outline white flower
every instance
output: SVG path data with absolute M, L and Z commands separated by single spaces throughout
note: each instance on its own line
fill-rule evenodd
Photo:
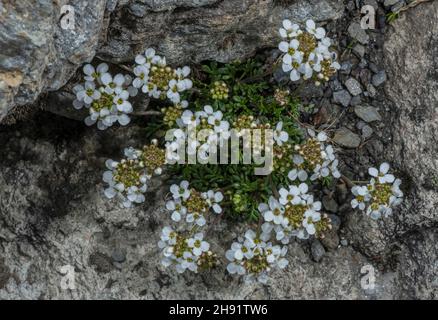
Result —
M 109 73 L 108 72 L 103 74 L 100 78 L 101 83 L 105 86 L 104 91 L 108 94 L 118 93 L 123 90 L 123 87 L 126 81 L 126 79 L 124 75 L 120 74 L 118 74 L 114 77 Z
M 285 53 L 283 60 L 284 63 L 288 63 L 285 61 L 285 57 L 287 57 L 287 61 L 292 58 L 296 59 L 301 54 L 298 50 L 299 46 L 299 41 L 295 39 L 293 39 L 289 41 L 290 42 L 284 41 L 280 42 L 279 46 L 279 50 Z
M 301 74 L 300 71 L 303 59 L 303 55 L 299 52 L 298 52 L 293 56 L 287 54 L 283 57 L 283 61 L 282 68 L 284 72 L 290 72 L 290 77 L 291 81 L 297 81 L 301 78 Z
M 287 39 L 289 39 L 297 36 L 299 33 L 300 28 L 299 27 L 297 24 L 292 24 L 291 20 L 285 19 L 282 24 L 283 26 L 279 31 L 281 37 Z
M 291 181 L 295 181 L 297 178 L 301 181 L 305 181 L 308 179 L 308 175 L 306 171 L 302 169 L 293 169 L 288 173 L 288 177 Z M 294 159 L 298 158 L 300 156 L 296 157 L 294 155 Z M 294 162 L 295 164 L 295 161 Z
M 276 128 L 274 132 L 274 139 L 279 146 L 283 145 L 283 143 L 288 141 L 289 137 L 289 136 L 287 132 L 282 130 L 283 128 L 283 122 L 281 121 L 277 123 Z
M 231 262 L 227 266 L 227 271 L 231 274 L 243 275 L 245 282 L 251 282 L 256 280 L 262 283 L 266 283 L 268 279 L 268 273 L 274 268 L 281 269 L 287 267 L 288 261 L 284 258 L 287 252 L 287 248 L 274 245 L 259 238 L 254 231 L 248 230 L 245 234 L 245 238 L 239 238 L 238 241 L 232 244 L 231 249 L 227 250 L 226 255 L 227 260 Z M 255 259 L 258 255 L 262 259 Z
M 393 174 L 387 174 L 389 170 L 390 167 L 388 163 L 382 163 L 378 171 L 376 168 L 369 168 L 368 173 L 372 176 L 376 178 L 378 178 L 379 183 L 390 183 L 394 182 L 395 178 Z
M 210 246 L 208 242 L 204 241 L 203 240 L 203 234 L 201 233 L 196 233 L 193 238 L 189 238 L 187 242 L 189 247 L 192 248 L 192 251 L 195 256 L 200 256 L 203 252 L 207 252 L 209 250 Z
M 366 202 L 368 202 L 371 198 L 368 188 L 365 186 L 354 186 L 351 190 L 355 197 L 351 202 L 352 209 L 353 208 L 358 208 L 363 211 L 365 210 L 366 206 Z
M 298 71 L 303 75 L 303 79 L 306 80 L 311 78 L 313 74 L 313 69 L 307 61 L 306 63 L 302 63 L 299 68 Z
M 78 91 L 77 94 L 77 100 L 82 101 L 86 104 L 89 105 L 95 100 L 96 100 L 100 99 L 101 95 L 100 91 L 96 89 L 96 86 L 94 82 L 87 81 L 84 85 L 83 90 Z
M 210 207 L 211 208 L 212 208 L 214 212 L 218 214 L 222 212 L 222 209 L 220 205 L 219 204 L 223 199 L 224 197 L 222 193 L 220 192 L 214 192 L 213 190 L 209 190 L 208 192 L 202 194 L 202 196 L 207 202 Z
M 139 172 L 139 180 L 135 182 L 135 185 L 124 184 L 123 176 L 120 178 L 118 174 L 116 174 L 119 167 L 121 165 L 131 166 L 134 171 L 136 167 L 138 171 L 139 169 L 138 163 L 134 160 L 131 162 L 125 162 L 124 160 L 121 162 L 117 162 L 110 159 L 105 162 L 108 169 L 109 170 L 104 172 L 103 177 L 103 181 L 109 185 L 104 191 L 104 195 L 109 199 L 114 199 L 116 196 L 122 205 L 122 206 L 127 208 L 131 207 L 135 204 L 143 203 L 145 200 L 144 194 L 147 190 L 147 176 Z
M 123 113 L 131 113 L 133 110 L 131 103 L 128 101 L 129 97 L 129 92 L 126 90 L 121 90 L 118 95 L 114 96 L 113 101 L 118 111 L 122 112 Z
M 172 212 L 171 217 L 173 221 L 177 222 L 181 221 L 182 217 L 186 215 L 187 211 L 186 207 L 182 205 L 182 203 L 181 199 L 177 199 L 175 200 L 171 200 L 167 202 L 166 203 L 166 209 Z
M 275 224 L 280 224 L 283 222 L 284 218 L 283 214 L 285 209 L 275 198 L 271 196 L 269 199 L 269 207 L 268 205 L 263 203 L 259 205 L 259 210 L 263 215 L 265 221 L 268 222 L 272 222 Z
M 129 147 L 124 149 L 124 154 L 127 159 L 132 160 L 136 160 L 140 156 L 142 152 L 141 151 L 136 149 L 132 147 Z
M 143 86 L 147 86 L 149 79 L 149 70 L 146 66 L 142 65 L 138 65 L 140 66 L 136 66 L 133 71 L 136 76 L 136 77 L 133 82 L 133 86 L 136 88 L 142 88 Z
M 206 223 L 206 219 L 205 219 L 204 215 L 197 213 L 190 213 L 186 215 L 186 222 L 190 224 L 195 224 L 199 226 L 199 227 L 203 227 Z
M 335 61 L 337 57 L 335 53 L 330 51 L 332 43 L 331 39 L 326 36 L 325 28 L 317 27 L 313 20 L 306 20 L 306 28 L 303 33 L 299 26 L 287 19 L 283 21 L 283 27 L 279 30 L 281 38 L 283 38 L 278 47 L 283 54 L 282 59 L 282 68 L 284 72 L 290 73 L 290 77 L 291 81 L 297 81 L 301 79 L 308 80 L 315 76 L 315 82 L 318 86 L 321 80 L 328 81 L 334 70 L 340 70 L 340 65 Z M 307 41 L 315 41 L 315 45 L 309 47 Z M 329 65 L 321 63 L 328 60 Z M 300 37 L 305 32 L 305 37 Z
M 316 25 L 314 21 L 309 19 L 309 20 L 306 21 L 306 31 L 312 34 L 318 39 L 322 39 L 325 37 L 326 33 L 324 29 L 322 28 L 316 28 Z
M 396 206 L 400 204 L 401 204 L 403 196 L 404 196 L 403 192 L 400 190 L 400 186 L 402 181 L 400 179 L 396 179 L 393 184 L 391 189 L 393 194 L 392 195 L 390 198 L 389 206 Z
M 185 180 L 184 180 L 182 181 L 181 181 L 179 186 L 176 184 L 171 185 L 170 190 L 172 194 L 174 199 L 179 199 L 186 200 L 190 197 L 189 182 Z
M 107 72 L 108 70 L 108 65 L 104 63 L 102 63 L 98 65 L 96 69 L 90 64 L 86 64 L 83 69 L 83 71 L 85 75 L 84 79 L 87 81 L 93 82 L 101 77 L 101 75 Z
M 279 201 L 282 205 L 291 204 L 296 205 L 302 203 L 308 191 L 308 185 L 305 183 L 301 183 L 298 187 L 296 186 L 289 186 L 289 190 L 282 188 L 279 191 L 280 197 Z
M 213 126 L 215 131 L 218 132 L 220 132 L 225 131 L 229 129 L 229 123 L 226 121 L 222 121 L 223 117 L 223 115 L 221 111 L 215 111 L 217 112 L 212 112 L 212 113 L 208 115 L 208 123 Z
M 303 226 L 306 230 L 309 235 L 313 235 L 316 233 L 316 229 L 314 223 L 314 222 L 318 222 L 321 218 L 321 216 L 319 212 L 312 210 L 308 210 L 305 212 L 305 216 L 303 222 Z

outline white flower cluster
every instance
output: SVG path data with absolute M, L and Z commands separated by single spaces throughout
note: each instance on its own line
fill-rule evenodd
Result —
M 105 162 L 108 170 L 103 173 L 103 181 L 109 185 L 104 192 L 105 196 L 110 199 L 117 198 L 125 208 L 131 207 L 135 204 L 143 203 L 146 200 L 144 194 L 147 190 L 147 181 L 154 175 L 160 175 L 162 172 L 162 167 L 166 164 L 165 157 L 165 150 L 157 148 L 157 141 L 153 140 L 151 145 L 144 146 L 143 150 L 138 150 L 131 147 L 125 149 L 124 153 L 126 158 L 119 162 L 114 161 L 110 159 Z
M 354 198 L 351 202 L 352 208 L 357 208 L 362 211 L 363 211 L 373 219 L 377 220 L 383 216 L 386 217 L 392 214 L 392 208 L 402 203 L 403 193 L 400 189 L 401 181 L 400 179 L 396 179 L 394 175 L 388 174 L 390 167 L 388 163 L 382 163 L 378 169 L 374 168 L 369 168 L 369 173 L 372 177 L 368 185 L 364 186 L 353 186 L 352 191 Z
M 261 236 L 257 235 L 253 230 L 248 230 L 243 237 L 239 237 L 237 242 L 235 242 L 231 245 L 231 249 L 226 252 L 226 257 L 230 262 L 227 267 L 227 271 L 231 274 L 243 275 L 246 282 L 258 281 L 265 284 L 268 280 L 268 274 L 271 270 L 276 268 L 281 269 L 285 268 L 289 264 L 285 256 L 288 248 L 284 246 L 274 245 L 265 238 L 263 234 Z
M 316 135 L 314 131 L 309 129 L 308 131 L 310 138 L 303 144 L 295 146 L 295 152 L 293 156 L 293 162 L 296 168 L 293 169 L 289 172 L 288 177 L 291 181 L 295 181 L 297 178 L 301 181 L 306 181 L 310 176 L 310 180 L 314 181 L 314 180 L 331 176 L 335 178 L 340 178 L 341 175 L 338 169 L 338 164 L 339 162 L 336 158 L 332 144 L 326 144 L 328 137 L 323 131 Z
M 192 70 L 187 66 L 180 68 L 174 69 L 167 65 L 166 58 L 157 55 L 154 49 L 150 48 L 146 50 L 144 55 L 139 55 L 135 58 L 136 66 L 134 69 L 134 73 L 136 77 L 133 82 L 133 86 L 136 88 L 141 88 L 142 92 L 147 94 L 151 97 L 158 99 L 165 99 L 166 97 L 175 104 L 181 103 L 181 93 L 192 88 L 193 84 L 191 80 L 187 78 Z
M 102 63 L 96 69 L 90 64 L 85 65 L 83 69 L 85 82 L 84 84 L 75 86 L 73 90 L 76 95 L 73 105 L 77 110 L 86 107 L 89 111 L 89 115 L 85 119 L 86 125 L 91 126 L 97 122 L 97 126 L 100 130 L 104 130 L 117 122 L 121 125 L 126 126 L 130 121 L 129 115 L 133 110 L 129 98 L 136 95 L 138 90 L 130 85 L 132 80 L 130 76 L 118 74 L 113 77 L 108 71 L 108 64 Z
M 117 162 L 110 159 L 106 161 L 106 165 L 109 170 L 104 172 L 103 177 L 103 181 L 109 185 L 105 190 L 104 193 L 107 198 L 111 199 L 116 197 L 122 204 L 126 208 L 132 207 L 134 203 L 138 204 L 144 202 L 145 198 L 144 194 L 147 189 L 147 184 L 148 178 L 143 169 L 136 160 L 122 160 L 121 162 Z
M 173 184 L 170 188 L 173 198 L 166 203 L 166 207 L 171 213 L 172 221 L 179 222 L 185 217 L 185 222 L 191 225 L 196 225 L 200 227 L 204 226 L 206 223 L 206 219 L 207 213 L 211 210 L 217 214 L 221 213 L 222 209 L 219 203 L 224 199 L 222 192 L 215 192 L 212 190 L 200 193 L 194 189 L 190 189 L 188 181 L 184 180 L 179 185 Z
M 172 163 L 179 160 L 177 152 L 181 147 L 185 148 L 186 141 L 190 141 L 187 147 L 187 153 L 189 156 L 198 155 L 200 162 L 208 160 L 211 153 L 216 153 L 218 146 L 222 145 L 224 141 L 230 139 L 230 123 L 223 119 L 223 112 L 214 110 L 212 106 L 206 105 L 203 110 L 194 112 L 190 110 L 185 110 L 176 122 L 179 128 L 174 130 L 173 135 L 173 140 L 167 143 L 167 147 L 168 161 Z
M 280 42 L 279 49 L 284 53 L 282 59 L 282 67 L 284 72 L 290 72 L 290 77 L 291 81 L 297 81 L 302 78 L 305 80 L 313 78 L 318 85 L 322 81 L 326 81 L 340 69 L 340 65 L 336 60 L 336 53 L 329 50 L 333 41 L 326 36 L 326 31 L 322 28 L 317 28 L 314 20 L 307 20 L 305 30 L 301 30 L 300 26 L 287 19 L 283 21 L 283 26 L 279 31 L 283 41 Z
M 276 240 L 281 242 L 287 244 L 293 235 L 300 239 L 308 239 L 311 235 L 322 239 L 324 236 L 324 231 L 331 229 L 330 219 L 325 215 L 321 214 L 321 202 L 315 201 L 312 195 L 308 194 L 308 184 L 302 183 L 298 186 L 289 186 L 288 189 L 283 188 L 279 190 L 280 198 L 277 199 L 271 196 L 268 204 L 262 203 L 259 206 L 259 210 L 263 217 L 265 222 L 262 226 L 262 230 L 266 237 L 270 237 L 271 232 L 274 231 Z
M 207 269 L 214 267 L 217 263 L 217 256 L 211 252 L 209 243 L 203 240 L 204 236 L 202 232 L 198 232 L 199 229 L 205 226 L 208 213 L 213 212 L 217 214 L 221 213 L 222 209 L 219 203 L 223 200 L 223 193 L 211 190 L 204 192 L 199 192 L 194 189 L 189 187 L 189 182 L 184 180 L 179 185 L 175 184 L 171 185 L 170 190 L 173 198 L 166 203 L 167 210 L 171 212 L 171 219 L 178 223 L 183 232 L 175 232 L 171 227 L 165 227 L 162 232 L 161 239 L 159 246 L 162 250 L 164 257 L 162 263 L 164 267 L 175 265 L 177 271 L 181 273 L 187 270 L 198 272 L 198 268 Z
M 162 266 L 167 267 L 174 265 L 178 273 L 182 273 L 188 270 L 197 273 L 199 267 L 203 267 L 203 264 L 213 255 L 210 249 L 210 245 L 207 241 L 203 241 L 204 235 L 202 232 L 197 233 L 192 236 L 187 236 L 180 232 L 175 231 L 170 227 L 164 227 L 161 233 L 161 237 L 158 245 L 161 250 L 164 257 L 162 261 Z

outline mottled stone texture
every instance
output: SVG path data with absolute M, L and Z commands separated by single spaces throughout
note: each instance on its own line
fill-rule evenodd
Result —
M 438 295 L 438 272 L 437 268 L 438 254 L 436 245 L 438 214 L 438 75 L 438 25 L 436 21 L 438 14 L 438 2 L 434 1 L 411 9 L 393 24 L 387 34 L 384 49 L 384 65 L 388 78 L 385 84 L 385 100 L 382 104 L 388 111 L 384 118 L 386 125 L 382 133 L 385 138 L 385 143 L 379 157 L 384 161 L 390 161 L 398 175 L 403 179 L 402 188 L 407 198 L 391 218 L 376 222 L 357 215 L 349 215 L 345 224 L 345 229 L 355 248 L 366 255 L 380 261 L 384 260 L 388 263 L 399 263 L 398 269 L 400 277 L 401 297 L 406 298 L 437 299 Z
M 157 244 L 161 228 L 172 223 L 164 207 L 164 199 L 168 187 L 153 185 L 147 195 L 148 202 L 134 209 L 120 209 L 117 203 L 103 199 L 101 176 L 105 160 L 110 157 L 119 158 L 122 147 L 141 141 L 144 131 L 139 127 L 119 128 L 102 134 L 77 122 L 42 113 L 39 117 L 13 129 L 0 131 L 0 262 L 0 299 L 62 299 L 199 299 L 203 298 L 232 299 L 289 299 L 316 298 L 349 299 L 392 296 L 395 288 L 391 283 L 393 276 L 380 276 L 377 290 L 370 296 L 360 287 L 361 267 L 371 262 L 350 247 L 340 248 L 327 253 L 318 264 L 311 260 L 310 243 L 291 243 L 288 255 L 290 264 L 285 270 L 274 272 L 272 281 L 266 286 L 259 284 L 246 284 L 226 274 L 224 257 L 221 267 L 208 274 L 178 274 L 161 266 Z M 222 256 L 235 238 L 243 232 L 244 225 L 222 222 L 213 225 L 209 235 L 213 248 Z M 67 264 L 76 269 L 76 290 L 62 290 L 60 268 Z M 51 123 L 47 129 L 39 123 Z
M 77 68 L 94 57 L 97 49 L 99 56 L 113 62 L 132 61 L 134 56 L 150 46 L 157 48 L 160 53 L 166 55 L 171 62 L 197 62 L 207 59 L 226 61 L 247 56 L 256 50 L 268 46 L 275 46 L 278 40 L 277 31 L 283 18 L 288 17 L 299 23 L 310 17 L 320 22 L 339 18 L 343 11 L 343 2 L 339 0 L 299 0 L 283 4 L 273 0 L 123 0 L 72 1 L 71 5 L 75 8 L 75 30 L 63 30 L 60 23 L 62 6 L 71 3 L 67 0 L 57 1 L 42 0 L 8 1 L 2 0 L 0 22 L 0 46 L 3 50 L 0 54 L 0 121 L 15 106 L 19 106 L 34 102 L 41 93 L 58 89 L 68 81 Z
M 415 8 L 394 24 L 394 30 L 385 43 L 385 61 L 389 81 L 385 85 L 387 96 L 394 104 L 394 121 L 391 125 L 392 130 L 393 142 L 390 148 L 393 154 L 392 160 L 410 181 L 409 190 L 411 200 L 400 218 L 408 229 L 418 225 L 427 226 L 437 225 L 438 219 L 438 83 L 438 25 L 437 21 L 438 13 L 438 2 L 434 1 Z
M 277 45 L 279 37 L 278 32 L 282 20 L 287 17 L 295 22 L 302 22 L 310 18 L 320 22 L 339 18 L 343 12 L 343 2 L 338 0 L 311 1 L 305 0 L 284 2 L 269 0 L 246 0 L 198 1 L 144 1 L 130 1 L 126 6 L 121 6 L 113 16 L 108 32 L 108 41 L 99 49 L 99 54 L 106 56 L 115 61 L 121 61 L 132 60 L 136 54 L 151 46 L 156 48 L 173 62 L 198 62 L 204 60 L 215 60 L 224 62 L 248 56 L 258 49 Z M 178 9 L 169 10 L 176 7 L 178 2 Z
M 22 105 L 33 102 L 41 93 L 50 90 L 55 90 L 64 85 L 74 72 L 83 62 L 91 60 L 94 56 L 102 26 L 106 0 L 86 1 L 75 1 L 71 4 L 75 10 L 76 23 L 74 30 L 63 30 L 60 23 L 62 6 L 71 2 L 66 0 L 57 1 L 41 0 L 36 1 L 32 0 L 15 1 L 3 0 L 0 14 L 0 121 L 15 105 Z

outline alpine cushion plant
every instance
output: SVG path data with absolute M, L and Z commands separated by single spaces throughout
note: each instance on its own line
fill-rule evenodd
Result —
M 104 63 L 95 69 L 90 65 L 84 66 L 85 84 L 75 88 L 77 99 L 73 106 L 89 108 L 90 116 L 85 120 L 88 125 L 97 122 L 99 129 L 104 129 L 117 122 L 125 126 L 133 109 L 129 99 L 140 91 L 155 100 L 161 117 L 147 125 L 148 133 L 155 138 L 140 149 L 131 146 L 124 149 L 124 159 L 119 161 L 107 160 L 103 179 L 105 186 L 104 195 L 109 199 L 117 199 L 120 205 L 127 208 L 143 203 L 150 180 L 166 171 L 172 181 L 165 205 L 171 225 L 162 228 L 159 244 L 163 267 L 174 267 L 178 273 L 207 271 L 227 261 L 226 268 L 230 274 L 243 276 L 245 280 L 266 283 L 270 271 L 287 267 L 287 245 L 293 239 L 323 238 L 332 228 L 331 218 L 323 212 L 321 202 L 315 198 L 316 186 L 342 177 L 334 149 L 326 132 L 313 129 L 302 130 L 298 120 L 300 103 L 287 88 L 273 88 L 268 78 L 272 70 L 257 59 L 220 65 L 214 62 L 202 66 L 195 79 L 189 79 L 192 70 L 187 66 L 173 69 L 168 63 L 151 48 L 136 57 L 133 69 L 134 78 L 119 74 L 113 77 Z M 326 31 L 309 19 L 303 28 L 285 19 L 280 32 L 281 69 L 290 73 L 291 82 L 311 79 L 319 84 L 328 80 L 339 68 L 331 41 L 326 35 Z M 394 206 L 400 203 L 403 195 L 399 188 L 401 181 L 388 173 L 389 165 L 385 163 L 378 169 L 371 168 L 369 172 L 372 178 L 366 186 L 354 186 L 351 205 L 376 219 L 390 214 Z M 208 241 L 210 227 L 219 216 L 245 224 L 246 231 L 222 253 Z M 245 161 L 244 149 L 252 142 L 254 152 L 272 152 L 273 160 L 271 171 L 266 175 L 254 175 L 257 164 Z M 234 133 L 238 135 L 237 162 L 225 166 L 210 162 L 225 145 L 227 150 Z M 260 134 L 257 140 L 254 132 L 249 142 L 245 140 L 245 133 L 252 130 Z M 181 157 L 197 156 L 198 162 L 190 164 Z M 202 135 L 191 132 L 190 127 L 197 127 Z M 272 132 L 271 145 L 268 138 Z

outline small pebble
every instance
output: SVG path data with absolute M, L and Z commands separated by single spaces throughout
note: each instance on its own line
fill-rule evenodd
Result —
M 383 70 L 380 71 L 372 77 L 372 84 L 376 87 L 377 87 L 383 84 L 386 80 L 386 72 Z
M 345 107 L 348 107 L 351 101 L 351 96 L 347 90 L 341 90 L 333 93 L 333 101 L 336 103 L 338 103 Z
M 333 138 L 333 141 L 342 146 L 348 148 L 356 148 L 360 145 L 361 141 L 361 138 L 350 130 L 344 127 L 343 127 L 339 129 L 338 129 L 335 134 Z
M 354 96 L 357 96 L 361 94 L 362 92 L 362 88 L 360 84 L 357 80 L 353 78 L 349 78 L 345 83 L 345 85 L 350 93 Z
M 325 254 L 326 252 L 324 248 L 319 240 L 314 240 L 311 245 L 311 251 L 313 259 L 316 262 L 320 262 Z
M 366 122 L 381 121 L 382 121 L 382 118 L 377 109 L 377 108 L 367 105 L 359 105 L 354 108 L 354 110 L 355 114 L 361 119 Z

